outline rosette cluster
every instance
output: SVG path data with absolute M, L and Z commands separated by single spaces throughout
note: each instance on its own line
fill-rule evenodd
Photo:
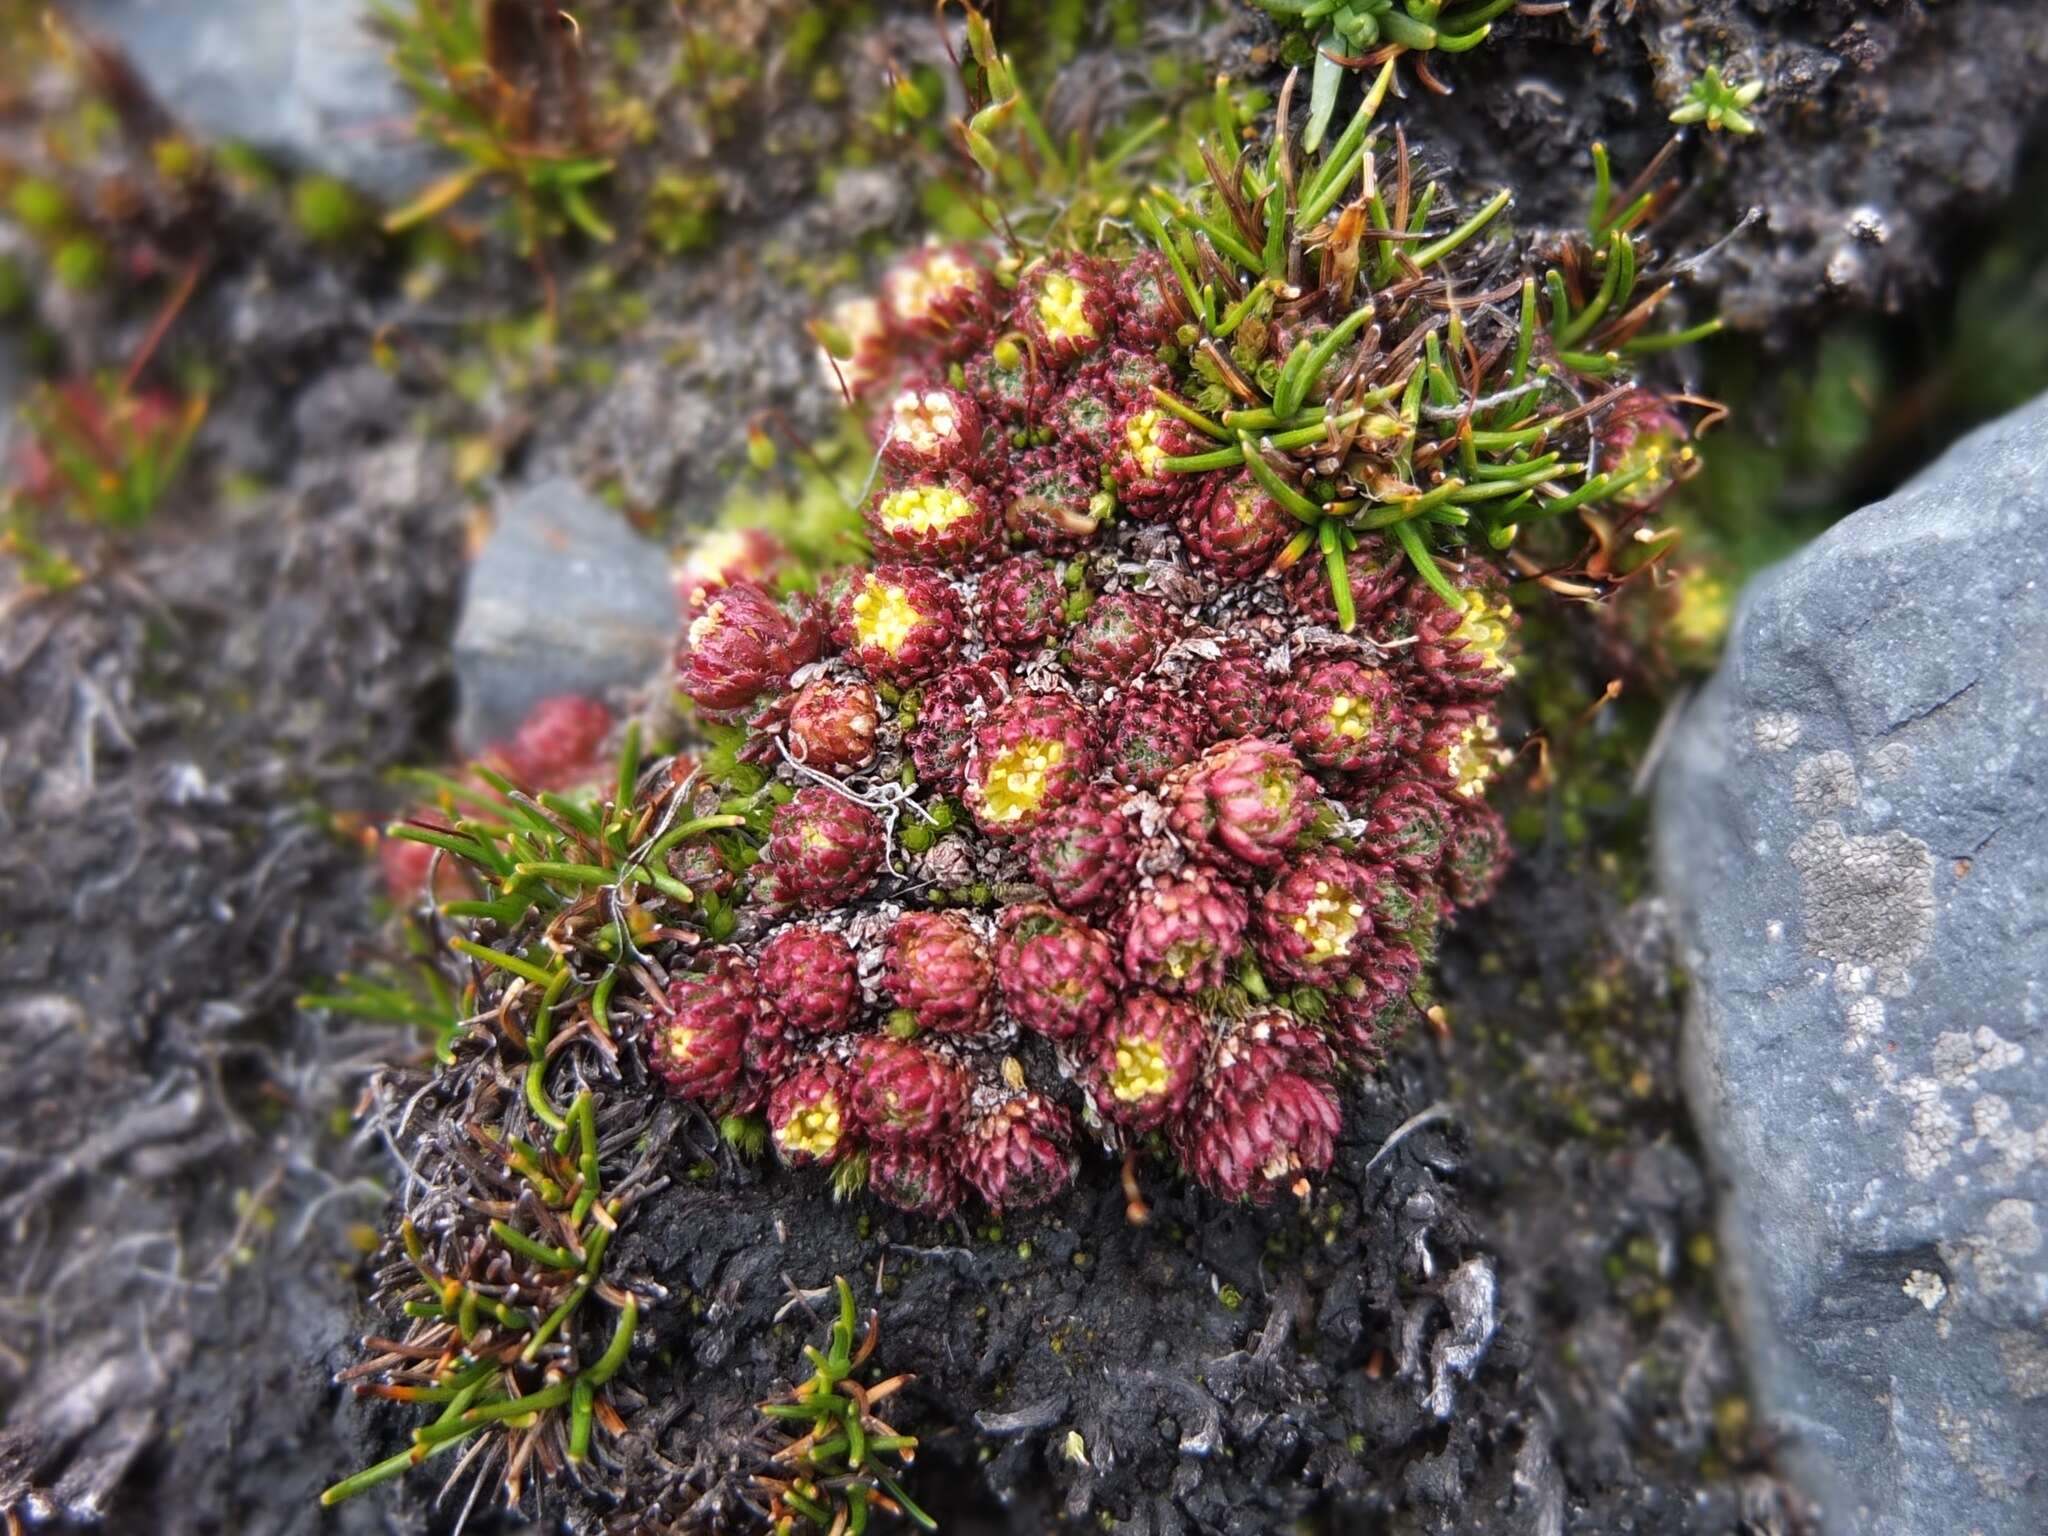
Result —
M 1484 798 L 1501 753 L 1492 704 L 1513 671 L 1513 615 L 1497 572 L 1473 562 L 1451 572 L 1460 601 L 1449 603 L 1368 533 L 1348 555 L 1355 629 L 1340 633 L 1325 565 L 1300 558 L 1297 521 L 1245 468 L 1182 472 L 1206 444 L 1171 406 L 1184 369 L 1181 295 L 1163 261 L 1060 255 L 1001 272 L 971 249 L 933 245 L 891 274 L 843 377 L 871 401 L 881 469 L 863 510 L 873 557 L 791 597 L 765 583 L 773 552 L 736 546 L 732 570 L 693 564 L 676 681 L 704 719 L 738 727 L 773 808 L 761 837 L 669 851 L 670 873 L 712 894 L 725 920 L 653 1002 L 645 1046 L 666 1088 L 719 1114 L 760 1113 L 785 1163 L 860 1168 L 872 1193 L 911 1212 L 948 1213 L 970 1195 L 1001 1211 L 1045 1203 L 1070 1186 L 1088 1148 L 1154 1150 L 1226 1200 L 1301 1190 L 1334 1156 L 1346 1075 L 1371 1069 L 1407 1015 L 1444 913 L 1486 898 L 1506 853 L 1501 823 Z M 714 811 L 726 787 L 704 781 L 696 811 Z

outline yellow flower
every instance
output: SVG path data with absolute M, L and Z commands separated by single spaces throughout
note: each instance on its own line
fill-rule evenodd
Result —
M 982 799 L 989 820 L 1003 824 L 1020 822 L 1035 813 L 1043 801 L 1051 774 L 1063 762 L 1067 750 L 1062 742 L 1040 738 L 1026 738 L 994 754 L 981 780 Z
M 1167 452 L 1159 440 L 1158 430 L 1163 420 L 1161 411 L 1147 410 L 1136 414 L 1125 428 L 1127 444 L 1142 473 L 1149 478 L 1158 478 Z
M 1515 666 L 1505 655 L 1511 636 L 1512 606 L 1504 595 L 1493 601 L 1482 591 L 1468 590 L 1464 595 L 1464 613 L 1454 637 L 1482 657 L 1486 669 L 1505 679 L 1515 676 Z
M 853 625 L 858 642 L 864 646 L 877 647 L 892 655 L 897 653 L 922 621 L 922 617 L 902 587 L 870 578 L 852 602 Z
M 1352 740 L 1363 739 L 1370 731 L 1374 721 L 1374 709 L 1371 700 L 1340 694 L 1331 701 L 1327 716 L 1331 728 L 1339 735 Z
M 1134 1103 L 1160 1095 L 1167 1090 L 1170 1076 L 1165 1056 L 1155 1041 L 1142 1037 L 1127 1037 L 1117 1041 L 1114 1050 L 1114 1065 L 1108 1080 L 1113 1095 L 1119 1102 Z
M 836 1097 L 828 1093 L 811 1105 L 800 1110 L 775 1132 L 777 1143 L 787 1153 L 803 1155 L 822 1160 L 827 1159 L 835 1150 L 841 1135 L 842 1119 Z
M 1498 740 L 1498 725 L 1491 716 L 1482 716 L 1469 726 L 1450 744 L 1445 754 L 1445 766 L 1456 793 L 1465 799 L 1479 796 L 1493 777 L 1504 755 L 1495 745 Z
M 1319 966 L 1349 954 L 1363 915 L 1363 907 L 1342 892 L 1334 891 L 1328 882 L 1319 880 L 1305 911 L 1293 919 L 1294 932 L 1306 940 L 1309 947 L 1302 959 L 1308 966 Z
M 908 486 L 885 496 L 878 510 L 878 517 L 884 528 L 894 533 L 924 535 L 942 532 L 964 518 L 972 518 L 975 508 L 962 493 L 945 486 L 929 484 Z
M 1077 341 L 1091 343 L 1099 339 L 1099 334 L 1085 313 L 1089 291 L 1085 285 L 1066 272 L 1053 271 L 1045 277 L 1037 303 L 1037 314 L 1048 338 L 1057 341 Z

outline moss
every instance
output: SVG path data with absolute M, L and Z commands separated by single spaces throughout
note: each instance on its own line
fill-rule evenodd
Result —
M 266 191 L 277 184 L 277 173 L 260 153 L 245 145 L 230 140 L 213 145 L 212 154 L 214 162 L 240 191 L 251 194 Z
M 151 158 L 158 175 L 171 182 L 183 182 L 193 179 L 204 169 L 205 161 L 201 152 L 190 140 L 178 135 L 170 135 L 158 140 L 151 147 Z
M 63 189 L 53 182 L 39 178 L 25 178 L 15 183 L 8 196 L 8 208 L 14 219 L 32 234 L 47 238 L 55 235 L 64 228 L 71 216 L 70 203 Z
M 0 321 L 8 320 L 26 311 L 31 297 L 29 281 L 18 262 L 8 256 L 0 255 Z
M 292 188 L 292 213 L 294 221 L 301 231 L 318 244 L 339 244 L 362 230 L 367 220 L 367 210 L 359 197 L 343 182 L 327 176 L 307 176 L 299 179 Z
M 52 272 L 62 285 L 76 292 L 88 291 L 99 288 L 106 274 L 106 252 L 98 242 L 89 236 L 79 235 L 65 240 L 52 254 Z
M 674 256 L 707 247 L 716 239 L 723 194 L 716 179 L 708 175 L 688 175 L 671 172 L 658 177 L 651 191 L 646 219 L 647 236 L 667 255 Z

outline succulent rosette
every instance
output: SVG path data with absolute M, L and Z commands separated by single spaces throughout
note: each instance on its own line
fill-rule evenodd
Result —
M 1420 1012 L 1410 990 L 1421 963 L 1411 950 L 1406 952 L 1411 962 L 1406 983 L 1395 987 L 1377 988 L 1358 980 L 1348 980 L 1330 998 L 1324 1027 L 1333 1050 L 1352 1072 L 1372 1072 L 1382 1064 L 1391 1046 Z
M 856 955 L 844 935 L 809 924 L 799 923 L 780 928 L 760 946 L 757 956 L 757 979 L 761 997 L 792 1027 L 811 1036 L 841 1032 L 853 1026 L 862 1002 Z
M 700 613 L 718 592 L 738 582 L 748 582 L 767 589 L 789 562 L 789 552 L 773 534 L 758 528 L 712 530 L 702 535 L 686 549 L 672 572 L 679 603 L 686 618 Z
M 1177 342 L 1179 331 L 1192 317 L 1170 263 L 1158 253 L 1147 250 L 1122 266 L 1116 281 L 1116 307 L 1118 334 L 1125 344 L 1150 352 Z
M 1695 452 L 1688 443 L 1689 429 L 1662 397 L 1645 390 L 1633 390 L 1611 406 L 1598 436 L 1598 469 L 1628 479 L 1618 496 L 1623 505 L 1636 510 L 1653 507 L 1673 484 L 1694 472 L 1698 466 Z
M 1103 933 L 1049 905 L 1034 903 L 1011 908 L 1003 914 L 998 942 L 996 975 L 1005 1010 L 1025 1026 L 1052 1040 L 1071 1040 L 1089 1033 L 1117 1003 L 1122 981 L 1111 944 Z
M 990 1207 L 998 1211 L 1020 1210 L 1044 1204 L 1063 1193 L 1073 1181 L 1079 1163 L 1073 1148 L 1074 1132 L 1072 1116 L 1056 1102 L 1033 1091 L 1009 1093 L 992 1105 L 969 1116 L 961 1138 L 963 1176 Z
M 1027 853 L 1030 875 L 1064 908 L 1079 913 L 1099 912 L 1118 903 L 1137 876 L 1138 839 L 1115 794 L 1098 793 L 1046 815 L 1031 838 Z
M 1428 876 L 1441 862 L 1451 831 L 1451 811 L 1439 789 L 1418 778 L 1402 778 L 1385 784 L 1370 806 L 1370 840 L 1379 857 L 1411 875 Z
M 767 1103 L 767 1119 L 771 1141 L 781 1159 L 793 1166 L 835 1163 L 852 1151 L 858 1136 L 849 1103 L 847 1074 L 837 1063 L 821 1058 L 805 1058 L 775 1084 Z
M 1325 1035 L 1339 1057 L 1354 1068 L 1367 1069 L 1376 1066 L 1399 1031 L 1419 1011 L 1413 997 L 1423 964 L 1421 955 L 1404 936 L 1389 932 L 1382 906 L 1382 928 L 1352 973 L 1323 988 L 1328 1011 L 1324 1019 Z
M 982 719 L 1008 696 L 1008 681 L 1002 669 L 979 660 L 950 668 L 925 686 L 914 724 L 907 737 L 918 778 L 939 793 L 958 794 L 964 786 L 964 770 Z
M 878 702 L 872 685 L 857 679 L 817 678 L 805 684 L 792 698 L 784 720 L 784 734 L 793 758 L 814 770 L 838 776 L 862 768 L 874 759 L 880 722 Z
M 965 800 L 978 825 L 992 837 L 1009 838 L 1029 832 L 1059 807 L 1073 802 L 1096 769 L 1096 735 L 1079 703 L 1060 693 L 1026 693 L 1015 696 L 993 711 L 976 734 L 965 772 Z
M 1378 882 L 1369 870 L 1338 854 L 1320 851 L 1288 869 L 1262 894 L 1257 912 L 1255 942 L 1259 962 L 1270 974 L 1296 981 L 1321 984 L 1339 980 L 1359 964 L 1373 944 L 1372 916 Z
M 903 560 L 959 566 L 974 562 L 987 550 L 997 528 L 998 516 L 993 496 L 974 481 L 949 469 L 924 469 L 878 488 L 865 507 L 864 517 L 877 552 Z
M 750 1113 L 762 1109 L 775 1085 L 788 1075 L 804 1048 L 804 1042 L 785 1020 L 764 1000 L 753 1016 L 742 1047 L 743 1076 L 740 1086 L 729 1102 L 732 1111 Z
M 818 382 L 830 392 L 845 394 L 850 400 L 865 400 L 898 370 L 895 344 L 882 303 L 872 296 L 856 295 L 834 305 L 827 317 L 815 356 Z
M 1187 693 L 1210 720 L 1210 734 L 1219 740 L 1263 735 L 1274 712 L 1275 681 L 1266 669 L 1263 657 L 1243 643 L 1227 643 L 1214 658 L 1203 661 L 1195 670 Z
M 1109 687 L 1130 683 L 1151 667 L 1172 641 L 1178 628 L 1172 611 L 1160 598 L 1138 593 L 1116 593 L 1094 602 L 1072 631 L 1065 654 L 1068 667 L 1081 678 Z
M 1031 650 L 1046 644 L 1064 631 L 1068 622 L 1067 607 L 1069 592 L 1056 566 L 1044 558 L 1022 554 L 999 565 L 983 580 L 980 592 L 980 611 L 984 630 L 991 643 L 1012 650 Z
M 995 309 L 996 286 L 992 275 L 971 250 L 962 245 L 929 244 L 901 259 L 882 279 L 882 314 L 886 325 L 907 343 L 932 345 L 940 358 L 957 358 L 977 349 L 987 340 Z
M 885 1036 L 869 1036 L 858 1044 L 850 1064 L 850 1103 L 854 1117 L 871 1143 L 895 1147 L 926 1146 L 954 1131 L 966 1109 L 971 1087 L 969 1075 L 960 1065 L 922 1047 Z
M 765 590 L 749 582 L 736 582 L 716 593 L 686 626 L 677 658 L 678 685 L 701 709 L 714 715 L 731 715 L 747 709 L 765 694 L 784 686 L 797 668 L 816 658 L 819 636 L 807 614 L 794 614 Z
M 892 395 L 884 416 L 880 452 L 885 463 L 908 475 L 941 476 L 953 471 L 973 471 L 982 455 L 984 425 L 981 409 L 972 394 L 943 383 L 912 381 Z
M 1360 535 L 1358 544 L 1343 560 L 1354 608 L 1364 629 L 1377 634 L 1373 620 L 1406 591 L 1409 583 L 1399 551 L 1376 534 Z M 1309 621 L 1328 627 L 1339 623 L 1339 615 L 1326 561 L 1311 557 L 1297 562 L 1287 573 L 1281 585 L 1287 601 L 1294 610 Z
M 1038 364 L 1020 336 L 1001 339 L 994 346 L 976 353 L 963 367 L 964 383 L 987 421 L 1008 435 L 1012 446 L 1021 448 L 1028 429 L 1043 421 L 1057 390 L 1053 374 Z
M 1052 253 L 1002 275 L 960 246 L 927 246 L 885 280 L 889 380 L 870 410 L 882 467 L 862 506 L 873 560 L 819 574 L 812 600 L 776 598 L 812 577 L 779 548 L 747 540 L 686 559 L 690 613 L 677 676 L 702 716 L 746 739 L 714 734 L 687 808 L 711 833 L 665 849 L 666 868 L 696 896 L 707 941 L 642 1020 L 653 1074 L 720 1113 L 763 1109 L 777 1154 L 915 1215 L 943 1215 L 970 1201 L 1013 1212 L 1060 1197 L 1089 1147 L 1165 1156 L 1223 1200 L 1298 1194 L 1333 1158 L 1347 1074 L 1372 1070 L 1414 1014 L 1443 914 L 1491 893 L 1507 853 L 1505 825 L 1484 799 L 1506 756 L 1492 702 L 1517 668 L 1505 577 L 1476 545 L 1425 568 L 1394 535 L 1354 526 L 1314 539 L 1298 502 L 1334 478 L 1368 503 L 1451 483 L 1442 469 L 1394 459 L 1419 432 L 1390 414 L 1346 419 L 1290 462 L 1303 428 L 1274 429 L 1257 467 L 1235 462 L 1224 432 L 1261 433 L 1296 410 L 1320 424 L 1344 406 L 1335 388 L 1376 356 L 1356 325 L 1332 352 L 1319 297 L 1243 317 L 1239 379 L 1190 361 L 1197 318 L 1169 261 Z M 1297 353 L 1316 373 L 1279 405 L 1278 382 Z M 1275 392 L 1273 412 L 1240 409 L 1251 387 Z
M 1049 257 L 1033 265 L 1020 279 L 1017 298 L 1017 316 L 1044 364 L 1063 370 L 1107 347 L 1113 335 L 1115 326 L 1113 272 L 1105 263 L 1074 252 Z
M 759 1006 L 753 969 L 739 953 L 727 951 L 712 956 L 706 968 L 674 979 L 649 1023 L 647 1035 L 649 1065 L 672 1094 L 710 1106 L 726 1106 L 740 1086 L 747 1037 L 757 1023 Z
M 1513 641 L 1518 620 L 1503 590 L 1484 583 L 1457 586 L 1457 602 L 1448 602 L 1421 582 L 1410 585 L 1400 604 L 1395 633 L 1405 642 L 1399 654 L 1415 688 L 1446 701 L 1482 702 L 1498 694 L 1515 673 Z
M 1099 476 L 1089 474 L 1069 455 L 1048 447 L 1017 454 L 1003 490 L 1002 523 L 1010 539 L 1052 554 L 1072 553 L 1088 546 L 1099 537 L 1114 500 L 1101 486 Z
M 882 825 L 874 812 L 826 788 L 814 786 L 798 790 L 789 802 L 774 811 L 766 851 L 776 899 L 817 910 L 829 909 L 856 898 L 867 889 L 884 860 Z
M 1327 1044 L 1284 1014 L 1266 1011 L 1231 1028 L 1221 1040 L 1195 1094 L 1191 1111 L 1175 1125 L 1175 1143 L 1182 1161 L 1198 1181 L 1223 1199 L 1261 1202 L 1329 1168 L 1341 1122 L 1336 1093 L 1329 1079 L 1335 1064 Z
M 1205 744 L 1208 724 L 1190 700 L 1169 688 L 1141 686 L 1124 691 L 1112 707 L 1103 755 L 1105 770 L 1116 782 L 1150 790 L 1156 788 L 1175 770 L 1190 762 Z
M 1168 459 L 1195 455 L 1215 445 L 1198 431 L 1159 404 L 1147 402 L 1132 406 L 1118 418 L 1113 432 L 1108 467 L 1120 504 L 1130 516 L 1145 523 L 1172 515 L 1201 489 L 1199 482 L 1168 467 Z
M 947 1149 L 932 1145 L 876 1146 L 872 1150 L 868 1174 L 868 1188 L 882 1201 L 909 1214 L 935 1218 L 945 1216 L 958 1207 L 966 1188 L 956 1169 L 957 1158 Z
M 1401 721 L 1397 686 L 1384 672 L 1355 661 L 1334 658 L 1301 666 L 1282 688 L 1277 725 L 1300 756 L 1315 767 L 1347 775 L 1375 771 L 1391 759 L 1398 743 Z
M 1298 522 L 1249 473 L 1219 479 L 1182 508 L 1177 524 L 1190 556 L 1212 568 L 1225 580 L 1246 581 L 1264 573 L 1301 528 Z
M 1104 1119 L 1137 1133 L 1159 1130 L 1183 1112 L 1197 1081 L 1210 1032 L 1202 1012 L 1184 1001 L 1142 991 L 1126 995 L 1115 1013 L 1097 1033 L 1087 1076 L 1096 1111 Z
M 853 574 L 838 595 L 833 617 L 833 639 L 850 662 L 876 679 L 899 685 L 913 683 L 934 675 L 952 659 L 966 629 L 966 615 L 959 593 L 940 572 L 910 565 L 884 565 Z
M 942 1034 L 976 1034 L 988 1027 L 993 1003 L 993 974 L 988 946 L 963 914 L 913 911 L 903 914 L 888 933 L 885 952 L 888 991 L 898 1007 L 907 1012 L 920 1029 Z
M 1498 885 L 1507 863 L 1509 845 L 1505 822 L 1490 806 L 1468 803 L 1456 826 L 1444 865 L 1444 889 L 1453 904 L 1460 907 L 1476 906 L 1489 899 Z
M 1062 460 L 1098 477 L 1100 467 L 1114 450 L 1122 403 L 1105 361 L 1084 366 L 1054 397 L 1044 415 L 1044 423 Z
M 1122 965 L 1131 982 L 1169 994 L 1189 994 L 1222 986 L 1230 964 L 1242 950 L 1248 918 L 1247 897 L 1237 886 L 1200 867 L 1191 867 L 1179 875 L 1159 877 L 1134 889 L 1122 913 Z
M 511 738 L 486 753 L 508 776 L 530 789 L 559 791 L 601 775 L 609 765 L 601 751 L 614 723 L 611 713 L 601 702 L 580 695 L 568 694 L 543 698 L 531 708 Z
M 1168 785 L 1173 802 L 1172 826 L 1197 856 L 1218 864 L 1256 870 L 1278 869 L 1304 844 L 1316 819 L 1321 799 L 1316 783 L 1288 747 L 1261 738 L 1242 738 L 1213 746 Z

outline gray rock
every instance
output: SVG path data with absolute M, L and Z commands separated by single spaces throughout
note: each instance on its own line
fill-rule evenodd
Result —
M 397 201 L 424 183 L 434 170 L 434 156 L 411 132 L 411 103 L 388 63 L 386 46 L 366 29 L 371 10 L 367 0 L 73 0 L 77 18 L 119 45 L 154 94 L 173 116 L 209 137 L 242 142 L 296 169 L 337 176 L 386 201 Z
M 0 463 L 7 462 L 10 457 L 17 409 L 28 388 L 27 370 L 15 337 L 0 329 Z
M 459 700 L 458 745 L 472 752 L 510 736 L 535 702 L 566 692 L 601 698 L 614 690 L 638 685 L 654 672 L 676 638 L 680 620 L 666 556 L 615 512 L 568 478 L 551 478 L 523 489 L 502 504 L 496 525 L 470 571 L 454 648 Z
M 1862 511 L 1753 584 L 1719 674 L 1687 714 L 1658 785 L 1657 858 L 1695 984 L 1686 1031 L 1688 1094 L 1726 1191 L 1723 1220 L 1729 1284 L 1763 1410 L 1785 1437 L 1790 1467 L 1824 1506 L 1827 1531 L 1865 1536 L 2039 1536 L 2048 1520 L 2048 1110 L 2048 523 L 2048 398 L 1973 435 L 1890 500 Z

